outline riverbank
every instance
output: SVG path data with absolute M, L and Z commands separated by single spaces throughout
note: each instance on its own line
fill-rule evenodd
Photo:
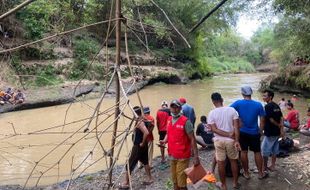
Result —
M 247 180 L 241 176 L 238 181 L 242 184 L 241 189 L 246 190 L 262 189 L 285 190 L 310 190 L 310 184 L 309 176 L 310 172 L 310 151 L 303 145 L 310 142 L 310 137 L 305 136 L 297 133 L 293 133 L 288 135 L 289 137 L 300 143 L 295 148 L 290 154 L 290 156 L 285 158 L 278 158 L 276 169 L 278 170 L 271 172 L 267 179 L 261 180 L 257 179 L 257 171 L 253 161 L 254 159 L 251 153 L 249 155 L 250 163 L 251 179 Z M 172 186 L 170 178 L 170 171 L 169 164 L 161 164 L 158 156 L 153 161 L 152 175 L 154 179 L 154 183 L 147 186 L 142 183 L 145 177 L 145 173 L 143 169 L 136 169 L 133 174 L 132 179 L 132 189 L 157 190 L 171 190 Z M 95 173 L 85 175 L 75 179 L 70 182 L 70 190 L 88 190 L 90 189 L 95 190 L 107 189 L 107 171 L 100 171 Z M 214 149 L 208 149 L 206 150 L 200 150 L 199 153 L 201 163 L 207 170 L 211 170 L 211 165 L 214 153 Z M 26 188 L 28 190 L 59 190 L 64 189 L 68 186 L 69 180 L 65 180 L 65 181 L 49 186 Z M 114 189 L 118 189 L 119 183 L 122 183 L 124 171 L 124 165 L 115 166 L 114 174 L 114 178 L 116 185 Z M 0 190 L 19 190 L 23 188 L 20 186 L 17 185 L 13 186 L 1 186 Z M 206 190 L 210 184 L 205 183 L 198 188 L 198 190 Z M 232 180 L 231 178 L 227 178 L 228 188 L 231 188 Z M 195 188 L 191 185 L 189 185 L 189 190 L 194 190 Z M 216 173 L 216 178 L 219 179 L 217 171 Z M 215 183 L 210 185 L 215 187 Z
M 43 107 L 59 105 L 73 102 L 78 101 L 81 99 L 85 99 L 98 98 L 105 90 L 106 84 L 101 83 L 97 81 L 82 80 L 81 82 L 67 82 L 63 84 L 50 87 L 46 87 L 30 89 L 24 91 L 26 97 L 26 101 L 22 104 L 17 105 L 7 104 L 0 106 L 0 113 L 10 112 Z M 137 73 L 136 78 L 136 84 L 137 90 L 140 90 L 146 86 L 159 82 L 163 82 L 169 84 L 186 84 L 189 80 L 183 72 L 182 70 L 171 67 L 151 66 L 133 66 L 133 70 Z M 125 77 L 122 81 L 125 90 L 129 95 L 135 92 L 135 88 L 131 88 L 133 77 Z M 113 83 L 109 89 L 108 88 L 107 97 L 111 97 L 115 96 L 115 84 Z M 125 70 L 128 68 L 125 66 L 121 66 L 121 70 Z
M 278 72 L 271 75 L 261 82 L 261 89 L 271 89 L 280 92 L 295 94 L 303 97 L 310 98 L 310 65 L 304 65 L 300 66 L 293 65 L 289 66 L 288 66 L 284 69 L 282 69 Z

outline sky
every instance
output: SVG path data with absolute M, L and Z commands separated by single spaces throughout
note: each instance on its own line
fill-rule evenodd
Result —
M 263 22 L 256 18 L 251 18 L 244 16 L 246 15 L 241 15 L 243 16 L 240 16 L 238 21 L 237 24 L 236 28 L 238 33 L 243 37 L 247 39 L 250 39 L 255 32 L 260 26 L 262 23 Z

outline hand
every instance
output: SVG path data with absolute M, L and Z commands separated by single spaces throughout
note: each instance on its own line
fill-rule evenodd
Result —
M 280 135 L 281 138 L 284 139 L 285 139 L 285 135 L 284 130 L 281 130 Z
M 229 133 L 229 138 L 235 139 L 233 138 L 235 138 L 235 134 L 236 133 L 233 132 Z
M 234 146 L 237 151 L 241 151 L 241 147 L 239 142 L 235 142 L 234 145 Z
M 144 143 L 142 142 L 138 145 L 141 147 L 145 146 L 144 145 Z
M 160 140 L 159 143 L 161 144 L 165 144 L 168 143 L 164 140 Z
M 198 156 L 194 156 L 193 161 L 194 166 L 198 166 L 200 163 L 199 157 Z

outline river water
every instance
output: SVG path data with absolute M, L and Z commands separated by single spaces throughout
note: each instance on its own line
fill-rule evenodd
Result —
M 7 113 L 0 115 L 0 124 L 1 128 L 0 139 L 0 185 L 11 184 L 19 184 L 24 185 L 29 176 L 28 186 L 34 186 L 38 181 L 38 185 L 44 185 L 59 182 L 70 178 L 71 172 L 71 168 L 76 169 L 73 176 L 75 177 L 81 174 L 94 172 L 105 169 L 107 162 L 103 157 L 103 151 L 102 146 L 105 150 L 109 149 L 112 135 L 110 125 L 113 121 L 113 116 L 109 118 L 114 109 L 99 117 L 98 123 L 103 122 L 98 128 L 98 133 L 107 130 L 100 138 L 101 145 L 95 142 L 98 142 L 94 131 L 95 121 L 90 123 L 90 129 L 91 133 L 83 133 L 84 125 L 89 120 L 77 121 L 91 116 L 98 100 L 94 99 L 72 104 L 69 110 L 69 105 L 63 105 L 17 112 Z M 147 87 L 140 91 L 143 104 L 151 108 L 151 114 L 155 115 L 158 108 L 163 100 L 169 101 L 184 96 L 187 100 L 195 109 L 198 122 L 201 115 L 206 115 L 213 107 L 210 98 L 211 93 L 215 92 L 219 92 L 223 95 L 225 105 L 229 105 L 234 101 L 241 98 L 240 91 L 240 87 L 244 85 L 248 85 L 252 86 L 254 93 L 253 98 L 262 101 L 261 95 L 257 90 L 259 83 L 268 74 L 240 74 L 236 75 L 223 75 L 200 81 L 195 81 L 186 85 L 175 85 L 157 84 Z M 131 138 L 124 141 L 122 150 L 117 164 L 123 164 L 127 158 L 131 147 Z M 301 98 L 295 102 L 295 106 L 301 113 L 301 118 L 305 118 L 307 107 L 306 99 Z M 119 118 L 119 130 L 118 134 L 120 138 L 124 136 L 123 131 L 130 121 L 124 117 Z M 105 99 L 101 106 L 101 112 L 114 105 L 114 99 Z M 275 101 L 278 102 L 282 97 L 289 99 L 291 96 L 287 94 L 276 94 Z M 136 94 L 129 97 L 132 105 L 137 105 L 138 102 Z M 155 140 L 155 144 L 158 140 L 157 129 L 155 128 L 154 132 Z M 159 155 L 159 148 L 155 146 L 154 151 L 155 156 Z M 125 110 L 125 115 L 132 116 L 128 107 Z M 66 121 L 67 125 L 63 126 L 66 114 L 67 112 Z M 116 154 L 120 147 L 116 146 Z

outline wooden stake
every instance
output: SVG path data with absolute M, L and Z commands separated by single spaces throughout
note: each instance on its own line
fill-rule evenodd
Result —
M 115 120 L 112 139 L 111 144 L 110 166 L 109 181 L 109 187 L 110 189 L 113 185 L 112 183 L 113 173 L 113 169 L 110 167 L 114 167 L 113 166 L 114 148 L 116 139 L 118 124 L 118 120 L 116 120 L 119 116 L 119 109 L 120 91 L 120 87 L 119 80 L 120 80 L 118 75 L 117 74 L 115 78 L 116 92 L 116 98 L 115 103 L 116 101 L 115 116 Z M 115 69 L 117 72 L 120 68 L 120 56 L 121 32 L 121 21 L 119 20 L 121 17 L 121 0 L 116 0 L 115 7 L 115 11 L 116 27 L 115 33 L 116 35 L 116 46 L 115 65 Z

